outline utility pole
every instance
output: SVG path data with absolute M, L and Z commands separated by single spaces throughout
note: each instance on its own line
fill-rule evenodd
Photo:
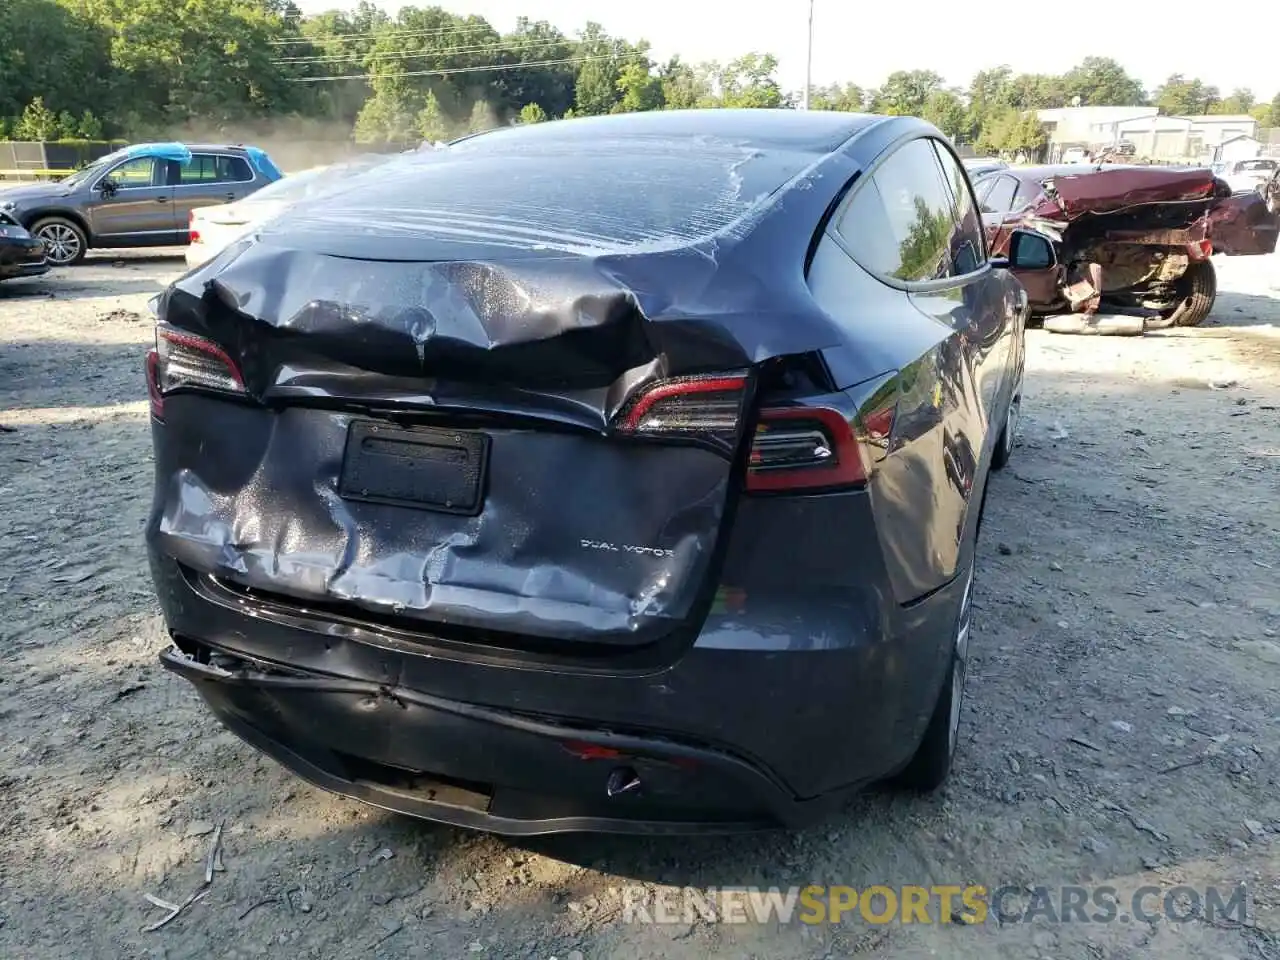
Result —
M 811 75 L 813 44 L 813 22 L 814 0 L 809 0 L 808 37 L 806 67 L 806 79 L 802 99 L 802 110 L 810 110 Z

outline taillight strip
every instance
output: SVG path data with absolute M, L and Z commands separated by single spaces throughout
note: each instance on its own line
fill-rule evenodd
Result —
M 216 344 L 202 337 L 165 327 L 157 327 L 157 335 L 171 343 L 198 351 L 212 357 L 226 366 L 228 373 L 240 389 L 244 390 L 244 381 L 237 365 L 227 353 Z
M 828 407 L 802 406 L 766 409 L 761 412 L 746 479 L 746 491 L 753 492 L 801 491 L 856 486 L 865 483 L 867 476 L 861 445 L 853 426 L 843 413 Z M 757 456 L 757 444 L 768 436 L 771 425 L 779 425 L 778 435 L 786 436 L 787 427 L 798 425 L 797 437 L 803 430 L 807 436 L 815 431 L 804 431 L 806 424 L 816 425 L 828 441 L 830 457 L 814 458 L 813 464 L 771 467 L 760 462 L 761 457 Z
M 747 381 L 745 376 L 716 376 L 664 381 L 651 387 L 631 403 L 618 423 L 619 429 L 628 432 L 635 432 L 651 409 L 659 402 L 675 397 L 703 393 L 724 393 L 744 390 Z

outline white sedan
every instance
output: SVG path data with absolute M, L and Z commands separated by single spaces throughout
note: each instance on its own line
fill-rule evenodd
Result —
M 191 211 L 189 218 L 190 243 L 186 251 L 186 261 L 189 267 L 196 267 L 210 260 L 237 239 L 285 211 L 295 203 L 331 189 L 346 177 L 388 160 L 389 156 L 368 156 L 331 165 L 318 167 L 287 176 L 239 201 L 225 204 L 201 207 Z

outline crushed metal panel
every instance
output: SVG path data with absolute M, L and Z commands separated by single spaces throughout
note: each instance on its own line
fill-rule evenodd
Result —
M 803 275 L 811 231 L 857 169 L 848 158 L 789 149 L 762 150 L 710 139 L 488 149 L 488 134 L 454 148 L 407 156 L 354 175 L 340 191 L 304 201 L 177 281 L 157 305 L 160 320 L 213 340 L 239 365 L 249 402 L 238 405 L 187 393 L 165 400 L 165 427 L 200 442 L 167 444 L 159 460 L 157 535 L 180 564 L 248 589 L 344 609 L 424 630 L 631 645 L 650 642 L 695 619 L 723 543 L 745 422 L 739 413 L 732 451 L 618 439 L 611 425 L 640 389 L 658 378 L 741 370 L 746 409 L 760 365 L 780 356 L 826 350 L 843 342 L 835 322 L 814 304 Z M 414 498 L 412 480 L 397 481 L 389 496 L 343 497 L 344 456 L 362 420 L 481 431 L 488 441 L 482 508 L 450 511 L 385 503 Z M 865 359 L 856 358 L 850 377 L 874 377 Z

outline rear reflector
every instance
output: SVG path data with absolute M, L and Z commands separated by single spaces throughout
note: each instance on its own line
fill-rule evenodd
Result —
M 839 411 L 825 407 L 793 407 L 762 410 L 750 454 L 746 490 L 754 492 L 814 490 L 860 485 L 866 481 L 866 471 L 859 441 L 852 425 Z
M 153 415 L 159 418 L 163 416 L 163 398 L 169 393 L 180 388 L 193 388 L 241 395 L 245 393 L 243 378 L 236 364 L 220 346 L 202 337 L 159 324 L 156 330 L 156 346 L 147 356 L 148 391 Z
M 194 210 L 190 210 L 188 216 L 189 242 L 193 244 L 200 241 L 200 234 L 196 224 L 196 214 Z
M 620 432 L 637 435 L 692 435 L 732 443 L 740 422 L 747 381 L 746 376 L 730 374 L 679 378 L 660 381 L 648 387 L 629 401 L 616 418 L 615 425 Z

